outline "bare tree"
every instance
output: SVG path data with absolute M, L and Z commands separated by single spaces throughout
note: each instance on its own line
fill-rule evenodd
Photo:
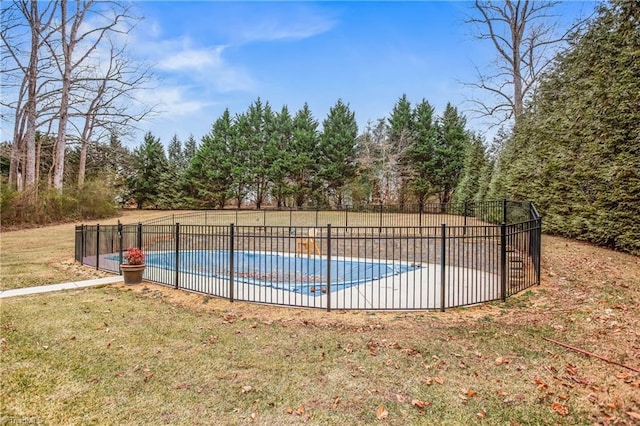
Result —
M 74 103 L 71 107 L 70 116 L 80 118 L 78 125 L 82 127 L 78 130 L 80 145 L 80 154 L 77 181 L 79 187 L 83 186 L 85 178 L 88 146 L 92 140 L 98 140 L 102 138 L 109 138 L 115 133 L 121 135 L 125 133 L 130 123 L 139 121 L 154 111 L 154 107 L 142 106 L 138 108 L 131 107 L 135 102 L 134 95 L 137 91 L 146 89 L 153 78 L 150 67 L 143 63 L 134 62 L 124 55 L 127 46 L 116 47 L 113 42 L 109 40 L 110 46 L 108 58 L 104 61 L 91 73 L 77 79 L 82 85 L 81 95 L 82 101 Z
M 17 72 L 22 77 L 17 88 L 17 98 L 13 104 L 3 102 L 3 107 L 15 107 L 14 136 L 14 142 L 11 149 L 10 160 L 9 183 L 16 182 L 19 189 L 23 188 L 22 183 L 23 179 L 26 186 L 30 187 L 35 185 L 37 178 L 36 141 L 36 132 L 38 116 L 37 104 L 39 75 L 42 69 L 40 52 L 44 44 L 53 32 L 51 28 L 51 23 L 54 17 L 56 7 L 54 2 L 46 3 L 44 9 L 40 11 L 38 2 L 34 0 L 23 0 L 14 2 L 13 8 L 2 9 L 2 31 L 0 32 L 2 40 L 3 86 L 8 81 L 7 77 L 11 74 Z M 27 27 L 29 34 L 24 38 L 29 40 L 28 55 L 24 54 L 20 41 L 22 37 L 19 33 Z M 13 65 L 5 68 L 4 64 L 10 59 Z M 22 177 L 20 170 L 24 173 Z
M 478 72 L 478 81 L 467 84 L 489 95 L 488 99 L 470 99 L 474 106 L 474 112 L 480 115 L 493 117 L 500 124 L 511 119 L 517 120 L 522 113 L 526 99 L 531 95 L 542 72 L 547 68 L 558 45 L 565 40 L 569 34 L 577 28 L 579 22 L 564 32 L 558 33 L 557 26 L 553 21 L 552 9 L 559 3 L 554 1 L 515 0 L 497 1 L 474 1 L 474 8 L 477 14 L 466 21 L 478 27 L 477 39 L 490 40 L 497 53 L 492 72 L 486 73 Z
M 379 119 L 376 123 L 369 122 L 364 133 L 358 137 L 356 148 L 358 166 L 368 177 L 371 181 L 372 187 L 371 194 L 373 202 L 387 203 L 401 200 L 405 173 L 402 160 L 406 154 L 409 144 L 403 142 L 399 143 L 391 137 L 390 128 L 386 119 Z
M 5 90 L 0 103 L 3 109 L 2 120 L 9 123 L 13 120 L 13 139 L 10 156 L 10 184 L 20 188 L 38 183 L 40 169 L 47 175 L 49 185 L 61 190 L 64 176 L 65 154 L 69 143 L 79 142 L 81 147 L 81 166 L 78 172 L 78 184 L 83 185 L 88 144 L 108 137 L 113 131 L 121 135 L 130 131 L 131 124 L 142 119 L 155 109 L 138 103 L 135 96 L 138 90 L 149 89 L 153 76 L 148 65 L 131 59 L 125 54 L 126 44 L 122 42 L 138 20 L 129 14 L 130 3 L 88 0 L 40 2 L 33 0 L 16 0 L 1 9 L 2 65 L 2 85 Z M 50 150 L 51 135 L 55 135 L 52 159 Z M 46 161 L 40 161 L 40 155 L 47 155 Z
M 109 33 L 127 33 L 132 27 L 122 27 L 123 22 L 130 18 L 128 14 L 129 6 L 114 2 L 108 3 L 107 9 L 103 3 L 92 0 L 76 0 L 74 10 L 69 13 L 67 0 L 60 0 L 60 26 L 58 43 L 47 43 L 60 73 L 62 83 L 54 164 L 53 177 L 53 187 L 61 190 L 63 183 L 66 145 L 67 141 L 67 126 L 69 119 L 69 102 L 74 82 L 72 78 L 76 72 L 86 66 L 88 61 Z M 87 25 L 86 18 L 93 13 L 103 19 L 99 23 L 93 22 Z

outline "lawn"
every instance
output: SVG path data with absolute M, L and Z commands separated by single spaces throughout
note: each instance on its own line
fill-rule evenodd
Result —
M 555 339 L 636 369 L 640 368 L 640 258 L 560 238 L 543 237 L 543 284 L 503 303 L 437 313 L 331 312 L 232 303 L 149 284 L 132 287 L 121 285 L 1 300 L 0 343 L 1 364 L 0 411 L 3 424 L 29 421 L 44 424 L 398 424 L 591 424 L 598 423 L 637 424 L 640 420 L 640 375 L 632 370 L 572 351 L 543 339 Z M 79 278 L 97 273 L 73 264 L 73 224 L 2 233 L 2 284 L 4 288 Z M 122 221 L 143 220 L 133 212 Z

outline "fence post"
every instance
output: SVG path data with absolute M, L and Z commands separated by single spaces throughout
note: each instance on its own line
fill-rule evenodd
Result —
M 441 280 L 441 309 L 440 307 L 441 312 L 445 312 L 445 308 L 446 298 L 445 298 L 446 280 L 446 224 L 443 223 L 441 226 L 441 272 L 440 276 Z
M 501 274 L 501 297 L 503 302 L 507 301 L 506 300 L 507 267 L 506 254 L 506 223 L 502 221 L 501 228 L 501 232 L 500 236 L 501 242 L 500 260 L 501 264 L 500 266 Z
M 180 264 L 179 260 L 180 244 L 180 224 L 176 222 L 175 227 L 175 276 L 174 285 L 177 290 L 179 287 L 179 270 Z
M 464 226 L 463 224 L 463 235 L 466 235 L 467 229 L 467 204 L 466 200 L 463 204 Z
M 142 249 L 142 231 L 143 231 L 141 222 L 138 223 L 137 232 L 137 246 L 141 251 Z
M 345 225 L 344 225 L 347 231 L 348 231 L 348 214 L 349 206 L 346 206 L 345 209 Z
M 421 200 L 420 199 L 419 206 L 419 233 L 422 234 L 422 217 L 424 202 Z
M 234 302 L 234 225 L 233 222 L 230 226 L 229 235 L 230 235 L 229 248 L 230 253 L 229 254 L 229 297 L 230 302 Z
M 502 222 L 505 223 L 507 223 L 508 222 L 507 217 L 507 198 L 504 198 L 503 201 L 503 218 Z
M 118 231 L 119 245 L 118 254 L 119 264 L 120 266 L 123 262 L 123 227 L 122 223 L 118 220 Z M 122 271 L 119 265 L 119 274 L 122 275 Z
M 82 228 L 81 247 L 81 254 L 80 258 L 81 265 L 84 265 L 84 259 L 86 252 L 86 227 L 83 223 L 82 226 L 81 224 Z
M 331 224 L 327 224 L 327 285 L 326 289 L 327 299 L 327 312 L 331 312 Z
M 99 270 L 99 266 L 100 248 L 100 226 L 98 223 L 96 226 L 96 270 Z
M 292 222 L 292 213 L 293 209 L 291 207 L 289 210 L 289 232 L 291 232 Z
M 379 221 L 379 233 L 381 233 L 382 224 L 383 218 L 383 205 L 384 204 L 380 203 Z
M 319 206 L 316 206 L 315 217 L 315 226 L 317 229 L 318 225 L 318 220 L 319 210 Z
M 536 273 L 537 285 L 541 285 L 541 259 L 542 243 L 541 239 L 542 231 L 542 219 L 541 217 L 536 221 L 538 222 L 537 237 L 537 248 L 536 252 L 537 256 L 536 261 L 537 266 L 536 269 Z

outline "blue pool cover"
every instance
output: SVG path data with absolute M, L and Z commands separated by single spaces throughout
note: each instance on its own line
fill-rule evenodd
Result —
M 235 251 L 233 258 L 234 281 L 266 286 L 300 293 L 319 296 L 326 291 L 328 271 L 330 266 L 330 284 L 332 292 L 349 287 L 414 270 L 417 266 L 381 261 L 359 260 L 333 260 L 329 263 L 325 257 L 309 257 L 270 253 Z M 180 252 L 179 267 L 182 272 L 229 279 L 230 274 L 230 251 L 199 250 Z M 148 253 L 146 257 L 146 265 L 173 270 L 176 261 L 174 251 L 164 253 Z

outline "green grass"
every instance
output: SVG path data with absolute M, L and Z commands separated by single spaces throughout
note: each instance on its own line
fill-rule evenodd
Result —
M 282 424 L 304 422 L 315 424 L 370 424 L 376 422 L 376 407 L 385 406 L 389 414 L 386 424 L 466 424 L 479 421 L 478 413 L 487 413 L 481 421 L 489 425 L 516 422 L 524 424 L 579 424 L 590 417 L 577 400 L 568 417 L 559 417 L 549 407 L 561 392 L 578 399 L 580 392 L 564 389 L 544 368 L 551 364 L 562 370 L 565 360 L 553 360 L 543 348 L 532 348 L 529 343 L 548 330 L 528 329 L 507 333 L 504 323 L 479 321 L 438 327 L 439 320 L 408 314 L 401 320 L 390 314 L 363 315 L 334 313 L 330 318 L 313 312 L 277 310 L 283 317 L 276 320 L 242 316 L 244 305 L 212 300 L 199 310 L 174 303 L 161 292 L 149 291 L 139 293 L 122 288 L 102 288 L 6 300 L 2 302 L 2 384 L 0 390 L 1 412 L 11 418 L 35 418 L 46 424 L 106 423 L 243 424 L 255 417 L 260 424 Z M 532 380 L 540 375 L 555 389 L 545 402 Z M 431 404 L 420 410 L 410 403 L 414 398 Z M 496 357 L 508 358 L 510 363 L 496 366 Z M 303 405 L 304 415 L 287 413 Z
M 545 237 L 543 286 L 503 303 L 440 312 L 328 312 L 235 303 L 148 284 L 131 287 L 120 285 L 0 300 L 0 423 L 34 422 L 42 424 L 308 424 L 329 425 L 410 424 L 567 425 L 605 423 L 633 424 L 632 413 L 640 412 L 637 396 L 640 375 L 546 342 L 543 337 L 556 338 L 637 368 L 637 331 L 640 326 L 637 279 L 640 269 L 638 258 L 559 239 Z M 2 234 L 2 281 L 30 285 L 47 276 L 69 278 L 94 271 L 63 262 L 72 256 L 72 224 Z M 385 406 L 388 418 L 378 421 L 375 411 Z M 421 409 L 411 403 L 414 399 L 425 404 Z M 615 281 L 615 292 L 606 288 Z

